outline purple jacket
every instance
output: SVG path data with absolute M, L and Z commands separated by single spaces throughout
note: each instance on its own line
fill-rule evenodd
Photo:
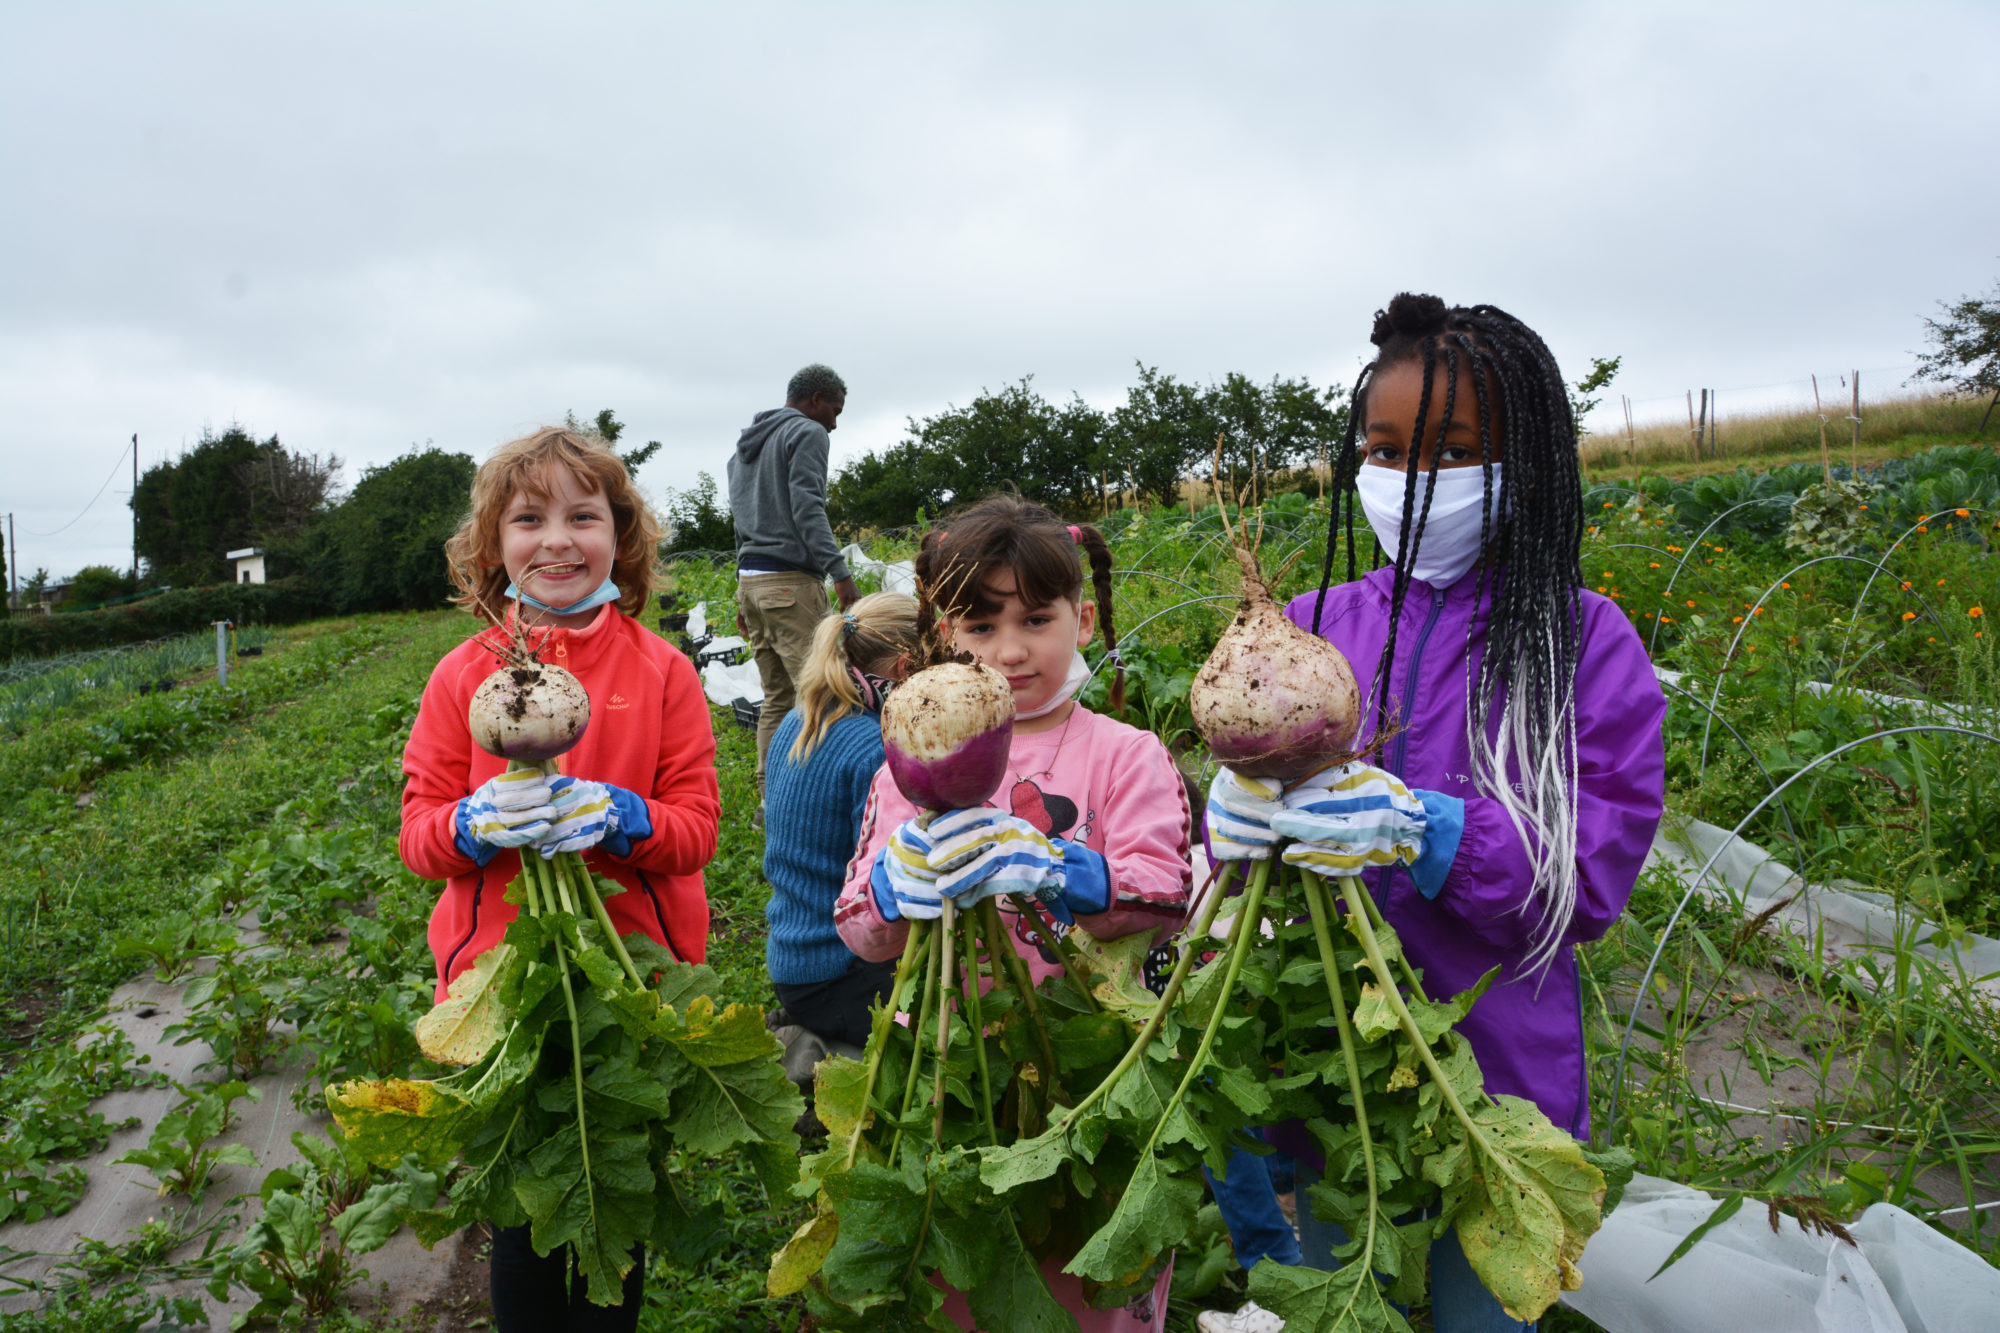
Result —
M 1520 974 L 1538 913 L 1523 910 L 1533 879 L 1529 858 L 1499 802 L 1475 792 L 1466 733 L 1468 677 L 1477 670 L 1492 599 L 1477 597 L 1480 578 L 1470 574 L 1446 590 L 1411 580 L 1399 627 L 1390 712 L 1405 725 L 1379 761 L 1421 796 L 1433 817 L 1424 857 L 1413 868 L 1370 872 L 1370 889 L 1434 999 L 1458 994 L 1498 963 L 1502 972 L 1460 1025 L 1479 1061 L 1488 1091 L 1524 1097 L 1581 1140 L 1590 1135 L 1579 976 L 1572 946 L 1600 938 L 1625 907 L 1664 810 L 1664 699 L 1640 638 L 1617 603 L 1584 591 L 1577 677 L 1578 897 L 1563 945 L 1544 974 Z M 1384 568 L 1328 591 L 1320 631 L 1347 656 L 1364 690 L 1364 736 L 1374 733 L 1374 700 L 1367 698 L 1389 628 L 1394 569 Z M 1319 1162 L 1301 1125 L 1272 1131 L 1277 1146 Z M 1307 593 L 1285 608 L 1293 622 L 1310 631 L 1317 593 Z M 1456 851 L 1442 864 L 1455 831 Z

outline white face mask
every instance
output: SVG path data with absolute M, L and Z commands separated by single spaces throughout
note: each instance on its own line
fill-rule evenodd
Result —
M 1435 489 L 1424 523 L 1411 576 L 1439 589 L 1451 587 L 1475 565 L 1480 555 L 1485 475 L 1480 467 L 1440 468 L 1435 477 Z M 1357 488 L 1363 511 L 1386 556 L 1394 561 L 1405 522 L 1403 502 L 1406 475 L 1402 469 L 1364 464 L 1357 471 Z M 1421 514 L 1430 475 L 1419 474 L 1411 503 L 1413 512 Z M 1491 463 L 1494 518 L 1500 514 L 1501 463 Z

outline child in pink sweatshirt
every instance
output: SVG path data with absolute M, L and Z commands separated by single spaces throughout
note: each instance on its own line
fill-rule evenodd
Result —
M 961 908 L 994 896 L 1036 981 L 1058 969 L 1054 951 L 1010 906 L 1007 893 L 1059 890 L 1053 915 L 1101 939 L 1173 931 L 1186 915 L 1190 891 L 1190 816 L 1185 790 L 1165 748 L 1155 736 L 1081 707 L 1074 699 L 1089 675 L 1079 651 L 1101 622 L 1106 646 L 1114 645 L 1108 548 L 1095 528 L 1066 526 L 1050 510 L 1000 495 L 957 515 L 947 530 L 928 534 L 915 562 L 920 588 L 945 590 L 947 603 L 920 605 L 920 627 L 933 617 L 950 644 L 1007 677 L 1017 709 L 1007 781 L 988 808 L 942 814 L 925 831 L 884 767 L 874 780 L 856 853 L 835 912 L 836 927 L 848 947 L 865 960 L 885 960 L 901 954 L 910 918 L 937 916 L 947 895 Z M 1061 1273 L 1065 1258 L 1042 1264 L 1051 1291 L 1089 1333 L 1161 1333 L 1171 1266 L 1150 1291 L 1119 1310 L 1090 1310 L 1078 1278 Z M 944 1311 L 963 1326 L 974 1326 L 963 1297 L 953 1294 Z M 1096 601 L 1084 600 L 1081 552 L 1089 555 Z

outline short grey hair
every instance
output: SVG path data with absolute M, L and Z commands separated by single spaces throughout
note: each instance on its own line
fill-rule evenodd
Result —
M 803 367 L 791 377 L 787 387 L 787 402 L 806 402 L 816 394 L 845 399 L 847 387 L 841 377 L 829 366 L 817 362 Z

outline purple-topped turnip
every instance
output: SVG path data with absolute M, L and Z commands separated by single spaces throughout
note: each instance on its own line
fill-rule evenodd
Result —
M 1214 758 L 1243 776 L 1293 781 L 1350 758 L 1360 718 L 1359 691 L 1348 661 L 1331 643 L 1294 625 L 1271 596 L 1253 550 L 1236 540 L 1235 554 L 1243 576 L 1243 600 L 1235 617 L 1201 668 L 1190 690 L 1190 711 Z
M 582 739 L 590 719 L 589 696 L 577 679 L 565 669 L 540 662 L 527 652 L 509 658 L 476 689 L 468 708 L 468 722 L 475 742 L 483 749 L 518 766 L 545 764 L 573 748 Z
M 882 711 L 882 732 L 888 767 L 902 794 L 920 809 L 934 812 L 983 806 L 999 789 L 1007 774 L 1015 706 L 1005 676 L 985 665 L 947 662 L 913 674 L 892 692 Z

